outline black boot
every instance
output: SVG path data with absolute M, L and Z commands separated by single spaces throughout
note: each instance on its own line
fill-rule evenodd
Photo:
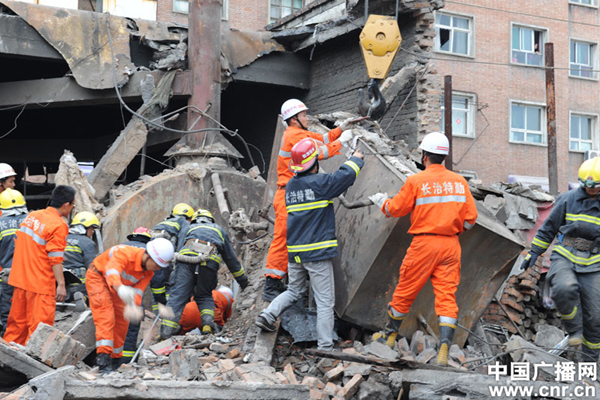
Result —
M 270 302 L 274 300 L 277 296 L 285 291 L 286 287 L 282 279 L 277 279 L 270 277 L 266 277 L 262 296 L 263 300 Z
M 568 342 L 569 346 L 575 347 L 583 343 L 582 325 L 580 312 L 579 308 L 575 306 L 570 314 L 562 314 L 561 318 L 563 326 L 569 337 Z
M 176 322 L 171 321 L 167 320 L 163 320 L 163 322 L 161 326 L 160 335 L 160 340 L 164 341 L 168 339 L 172 336 L 178 334 L 181 328 L 180 327 Z M 165 322 L 169 324 L 169 325 L 166 325 Z M 168 326 L 170 325 L 174 325 L 172 326 Z M 176 324 L 177 327 L 175 327 Z
M 114 370 L 110 354 L 102 353 L 96 355 L 96 364 L 99 368 L 99 372 L 104 373 L 106 373 L 114 371 Z
M 378 332 L 373 335 L 371 339 L 387 345 L 391 348 L 394 349 L 395 344 L 398 334 L 400 328 L 405 315 L 401 315 L 397 317 L 393 315 L 391 310 L 388 310 L 388 321 L 383 331 Z
M 448 355 L 449 349 L 452 344 L 452 342 L 455 330 L 455 324 L 448 323 L 444 323 L 440 322 L 439 330 L 440 336 L 440 344 L 437 358 L 436 365 L 441 366 L 447 366 L 448 362 Z

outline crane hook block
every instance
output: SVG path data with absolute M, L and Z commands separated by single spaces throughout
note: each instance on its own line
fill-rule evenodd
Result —
M 398 24 L 393 16 L 370 15 L 360 35 L 360 45 L 366 65 L 369 78 L 380 79 L 385 78 L 400 47 L 402 39 Z

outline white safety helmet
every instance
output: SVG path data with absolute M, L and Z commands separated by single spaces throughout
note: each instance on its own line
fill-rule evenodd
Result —
M 290 99 L 283 103 L 281 110 L 281 114 L 284 121 L 290 118 L 303 111 L 308 110 L 308 107 L 301 101 L 297 99 Z
M 445 155 L 449 155 L 449 142 L 447 137 L 441 132 L 431 132 L 425 136 L 419 147 L 421 149 L 429 153 L 436 154 Z
M 15 176 L 17 175 L 13 168 L 8 164 L 4 163 L 0 163 L 0 179 L 4 179 L 11 176 Z
M 172 243 L 168 240 L 164 238 L 158 238 L 148 242 L 146 246 L 146 250 L 149 255 L 160 267 L 164 268 L 168 266 L 174 255 L 174 247 Z
M 233 299 L 233 293 L 231 289 L 228 287 L 223 285 L 219 287 L 218 291 L 228 296 Z

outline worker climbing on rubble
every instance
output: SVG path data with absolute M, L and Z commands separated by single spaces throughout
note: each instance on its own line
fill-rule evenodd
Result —
M 26 219 L 28 212 L 25 200 L 22 194 L 18 191 L 13 189 L 8 188 L 0 193 L 0 210 L 3 212 L 0 218 L 0 337 L 3 336 L 6 326 L 11 305 L 13 293 L 13 287 L 7 284 L 12 264 L 15 246 L 16 233 L 21 223 Z
M 423 171 L 408 177 L 398 194 L 391 199 L 384 193 L 378 193 L 369 197 L 387 217 L 401 217 L 411 213 L 411 226 L 407 233 L 415 235 L 400 268 L 398 285 L 388 306 L 388 321 L 384 331 L 373 334 L 373 339 L 393 347 L 403 320 L 408 313 L 415 299 L 427 280 L 431 279 L 435 297 L 435 310 L 439 320 L 440 345 L 436 363 L 442 366 L 447 366 L 448 350 L 452 343 L 457 321 L 458 311 L 455 295 L 460 279 L 461 260 L 461 250 L 458 235 L 475 223 L 477 216 L 476 205 L 466 180 L 461 176 L 446 169 L 442 164 L 449 151 L 449 141 L 441 131 L 427 134 L 419 147 L 422 151 L 422 164 L 427 168 Z
M 288 256 L 286 246 L 286 227 L 287 215 L 285 203 L 285 187 L 293 174 L 288 167 L 291 156 L 291 150 L 295 144 L 306 138 L 311 138 L 319 141 L 319 159 L 327 159 L 339 153 L 343 143 L 345 144 L 352 140 L 354 135 L 351 129 L 353 123 L 352 119 L 345 120 L 336 128 L 324 135 L 308 131 L 309 119 L 307 113 L 308 108 L 302 101 L 295 99 L 285 101 L 281 108 L 281 116 L 288 126 L 283 134 L 277 162 L 277 190 L 274 197 L 273 204 L 276 216 L 273 237 L 267 256 L 265 275 L 265 284 L 262 296 L 264 300 L 271 301 L 286 289 L 283 280 L 287 275 L 288 267 Z
M 8 164 L 4 163 L 0 163 L 0 194 L 6 189 L 13 189 L 16 185 L 16 173 L 12 167 Z M 2 215 L 2 211 L 0 209 L 0 216 Z
M 560 314 L 565 329 L 569 336 L 568 343 L 572 346 L 582 345 L 583 354 L 588 355 L 582 361 L 586 362 L 591 361 L 596 362 L 600 353 L 600 203 L 600 158 L 596 157 L 584 161 L 579 169 L 578 178 L 581 183 L 579 188 L 566 192 L 558 197 L 550 214 L 538 231 L 531 244 L 531 249 L 520 268 L 524 270 L 534 265 L 538 257 L 544 253 L 558 235 L 558 241 L 551 255 L 551 266 L 547 276 L 551 290 L 551 296 Z
M 219 267 L 222 259 L 243 291 L 248 285 L 248 278 L 234 251 L 228 235 L 220 225 L 216 224 L 212 213 L 205 209 L 198 209 L 192 219 L 192 223 L 186 235 L 177 257 L 177 263 L 172 293 L 167 302 L 167 306 L 172 309 L 174 316 L 172 320 L 163 317 L 161 328 L 161 338 L 164 340 L 179 332 L 181 327 L 179 323 L 185 306 L 193 295 L 201 315 L 202 333 L 207 334 L 216 332 L 215 315 L 215 303 L 211 292 L 217 287 Z
M 212 295 L 215 305 L 214 314 L 214 322 L 216 325 L 217 330 L 221 330 L 224 325 L 231 316 L 234 299 L 233 293 L 231 289 L 225 286 L 221 286 L 218 290 L 213 290 Z M 182 329 L 182 333 L 186 333 L 196 328 L 201 329 L 202 323 L 200 311 L 196 302 L 192 299 L 185 307 L 180 320 L 180 324 Z
M 81 212 L 76 214 L 71 223 L 69 229 L 69 234 L 67 237 L 67 246 L 65 252 L 63 265 L 67 284 L 67 296 L 66 301 L 73 299 L 77 305 L 77 311 L 81 311 L 85 310 L 85 278 L 88 267 L 97 255 L 97 247 L 95 242 L 91 239 L 95 229 L 100 229 L 100 222 L 96 215 L 90 212 Z M 68 273 L 74 275 L 67 278 Z
M 64 185 L 55 186 L 51 196 L 50 206 L 43 210 L 30 212 L 16 233 L 16 240 L 12 266 L 8 284 L 14 287 L 13 299 L 4 336 L 6 341 L 25 345 L 40 322 L 53 326 L 54 322 L 56 303 L 64 301 L 66 294 L 66 290 L 63 269 L 64 252 L 67 244 L 68 226 L 63 217 L 67 217 L 73 209 L 75 200 L 75 191 L 72 187 Z
M 364 163 L 362 151 L 358 150 L 333 174 L 319 174 L 318 155 L 321 147 L 312 138 L 305 138 L 292 147 L 289 168 L 296 174 L 287 182 L 285 196 L 287 219 L 287 241 L 289 284 L 287 290 L 275 298 L 266 310 L 262 310 L 255 324 L 265 331 L 274 331 L 277 318 L 302 297 L 306 290 L 308 276 L 317 306 L 317 323 L 318 349 L 333 350 L 333 340 L 335 293 L 332 259 L 338 256 L 333 199 L 348 189 L 355 181 Z
M 121 359 L 121 363 L 128 363 L 134 356 L 137 349 L 138 336 L 140 328 L 140 324 L 133 321 L 130 321 L 124 343 L 123 350 L 123 355 Z M 128 241 L 122 244 L 123 245 L 146 249 L 147 243 L 152 239 L 151 232 L 148 228 L 140 226 L 127 236 Z M 157 295 L 153 293 L 153 307 L 153 311 L 158 312 L 158 301 L 165 305 L 166 301 L 162 302 L 160 296 L 157 300 Z M 163 270 L 162 269 L 156 272 L 150 282 L 151 285 L 157 273 Z M 156 310 L 154 307 L 156 303 Z
M 139 323 L 143 317 L 144 313 L 140 306 L 143 294 L 155 271 L 168 266 L 174 254 L 174 248 L 171 242 L 164 238 L 159 238 L 148 242 L 146 249 L 122 245 L 116 245 L 96 257 L 87 272 L 86 279 L 86 286 L 89 297 L 92 314 L 96 329 L 96 365 L 100 367 L 101 372 L 111 371 L 114 367 L 120 364 L 124 342 L 128 326 L 127 319 Z

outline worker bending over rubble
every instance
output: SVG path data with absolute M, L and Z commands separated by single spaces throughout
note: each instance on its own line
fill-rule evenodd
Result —
M 216 324 L 217 330 L 221 330 L 224 325 L 231 316 L 234 299 L 233 293 L 229 287 L 222 286 L 217 290 L 213 290 L 212 295 L 215 305 L 214 323 Z M 201 329 L 202 323 L 200 311 L 196 302 L 192 299 L 185 307 L 181 317 L 180 324 L 182 329 L 182 333 L 186 333 L 196 328 Z
M 14 293 L 4 338 L 8 342 L 12 341 L 24 346 L 41 321 L 53 327 L 55 316 L 56 301 L 63 302 L 66 296 L 66 290 L 63 272 L 64 253 L 67 244 L 68 226 L 63 217 L 67 217 L 74 207 L 75 191 L 71 186 L 59 185 L 53 190 L 49 207 L 29 213 L 17 232 L 13 261 L 8 284 L 14 287 Z
M 26 219 L 28 212 L 25 200 L 23 196 L 19 191 L 8 188 L 0 193 L 0 209 L 2 212 L 0 219 L 0 337 L 3 336 L 11 306 L 13 291 L 13 287 L 7 284 L 13 260 L 15 245 L 16 233 L 21 223 Z
M 600 159 L 596 157 L 587 160 L 580 166 L 578 176 L 581 186 L 558 196 L 550 214 L 538 231 L 532 242 L 531 249 L 520 268 L 524 270 L 534 265 L 538 257 L 546 251 L 558 234 L 558 242 L 551 255 L 551 266 L 547 276 L 551 289 L 551 296 L 561 316 L 563 325 L 569 336 L 568 343 L 572 346 L 582 345 L 583 353 L 588 356 L 583 361 L 597 361 L 600 350 L 600 186 Z
M 143 317 L 144 313 L 140 306 L 145 288 L 147 287 L 155 271 L 168 267 L 174 253 L 174 248 L 171 242 L 164 238 L 159 238 L 148 242 L 146 249 L 122 245 L 115 245 L 95 258 L 87 272 L 86 279 L 86 286 L 90 301 L 90 306 L 96 330 L 96 365 L 100 367 L 100 372 L 108 372 L 120 364 L 124 342 L 128 327 L 128 322 L 124 316 L 133 321 L 139 323 Z
M 297 174 L 287 182 L 285 197 L 287 217 L 287 241 L 289 284 L 287 290 L 275 298 L 266 310 L 262 310 L 255 324 L 265 331 L 274 331 L 277 318 L 287 309 L 301 299 L 306 290 L 308 276 L 317 306 L 317 324 L 318 348 L 324 350 L 333 350 L 333 340 L 335 293 L 332 259 L 338 256 L 333 199 L 348 189 L 355 181 L 364 163 L 362 151 L 356 150 L 351 158 L 341 165 L 334 174 L 319 174 L 319 165 L 318 160 L 319 146 L 314 139 L 308 138 L 302 140 L 292 148 L 289 168 Z
M 289 168 L 292 147 L 305 138 L 312 138 L 319 142 L 319 159 L 327 159 L 339 153 L 343 143 L 351 141 L 354 133 L 350 130 L 353 124 L 352 119 L 347 120 L 324 135 L 308 131 L 309 119 L 307 115 L 308 109 L 304 103 L 296 99 L 289 99 L 281 106 L 281 116 L 288 126 L 283 135 L 277 162 L 277 190 L 274 197 L 273 204 L 276 216 L 273 237 L 267 256 L 265 275 L 265 284 L 262 296 L 265 301 L 271 301 L 279 294 L 286 290 L 282 280 L 286 277 L 288 270 L 288 257 L 286 245 L 286 226 L 287 216 L 285 198 L 285 189 L 288 182 L 293 175 Z
M 477 216 L 476 205 L 466 180 L 461 176 L 446 169 L 442 164 L 449 151 L 449 141 L 442 132 L 434 132 L 425 136 L 419 148 L 422 149 L 422 164 L 426 167 L 425 171 L 409 176 L 397 195 L 389 200 L 386 193 L 378 193 L 369 197 L 387 217 L 401 217 L 411 213 L 411 226 L 407 233 L 415 235 L 400 268 L 398 284 L 394 292 L 392 301 L 388 306 L 388 321 L 384 331 L 373 335 L 373 339 L 386 344 L 393 348 L 401 324 L 421 289 L 430 277 L 435 296 L 435 310 L 439 320 L 440 346 L 436 363 L 442 366 L 447 366 L 448 349 L 451 345 L 456 326 L 458 311 L 455 295 L 460 279 L 460 268 L 461 250 L 458 235 L 475 223 Z
M 171 320 L 163 317 L 161 328 L 161 337 L 164 341 L 180 331 L 180 318 L 185 306 L 193 295 L 201 315 L 202 333 L 207 334 L 214 333 L 217 329 L 215 323 L 215 305 L 212 294 L 218 283 L 218 271 L 222 259 L 243 291 L 248 285 L 248 278 L 234 251 L 228 235 L 222 227 L 216 223 L 211 211 L 200 209 L 195 212 L 192 223 L 185 237 L 185 241 L 178 252 L 174 283 L 167 305 L 172 309 L 175 317 Z
M 98 253 L 96 243 L 91 239 L 95 228 L 100 229 L 100 222 L 94 213 L 88 212 L 81 212 L 76 214 L 71 223 L 69 229 L 69 234 L 67 237 L 67 245 L 64 258 L 64 270 L 66 276 L 68 270 L 72 275 L 71 282 L 66 278 L 67 284 L 67 301 L 74 299 L 77 305 L 77 311 L 84 311 L 86 307 L 85 304 L 85 278 L 87 269 Z

